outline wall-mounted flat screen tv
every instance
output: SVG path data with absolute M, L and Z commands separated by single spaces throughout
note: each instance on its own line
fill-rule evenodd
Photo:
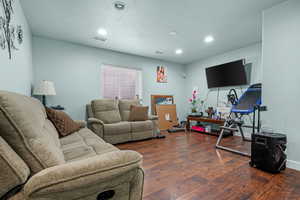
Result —
M 247 77 L 244 64 L 244 60 L 239 60 L 237 61 L 236 61 L 211 67 L 207 68 L 206 69 L 206 75 L 208 88 L 216 88 L 232 86 L 239 86 L 246 85 L 248 84 Z

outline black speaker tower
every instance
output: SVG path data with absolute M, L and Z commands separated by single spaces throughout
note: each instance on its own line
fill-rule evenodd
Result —
M 277 133 L 256 133 L 252 135 L 251 154 L 251 158 L 250 165 L 268 172 L 274 173 L 278 173 L 286 168 L 286 163 L 287 157 L 285 153 L 286 147 L 287 139 L 286 135 Z

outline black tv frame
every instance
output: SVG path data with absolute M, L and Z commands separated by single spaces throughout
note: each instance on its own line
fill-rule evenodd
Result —
M 250 77 L 246 69 L 245 59 L 239 59 L 241 60 L 237 60 L 230 62 L 214 66 L 209 67 L 205 69 L 206 75 L 207 85 L 208 89 L 218 88 L 233 87 L 249 85 L 250 84 L 250 80 L 251 74 Z M 223 80 L 224 83 L 222 84 L 221 85 L 222 80 L 219 81 L 219 85 L 218 83 L 212 83 L 212 80 L 208 80 L 210 79 L 208 73 L 209 70 L 213 70 L 213 69 L 217 70 L 217 68 L 219 68 L 218 73 L 215 74 L 218 75 L 221 77 L 222 73 L 221 74 L 222 70 L 220 70 L 221 67 L 230 67 L 230 66 L 238 68 L 239 66 L 237 65 L 243 66 L 243 68 L 238 69 L 240 70 L 244 70 L 239 72 L 243 77 L 239 76 L 240 80 L 238 81 L 234 81 L 237 83 L 232 82 L 227 84 L 227 83 L 224 82 L 229 82 L 225 80 Z M 252 67 L 251 65 L 251 67 L 250 70 Z M 224 68 L 223 71 L 224 73 Z

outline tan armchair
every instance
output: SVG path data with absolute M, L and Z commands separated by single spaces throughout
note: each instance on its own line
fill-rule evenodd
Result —
M 136 200 L 142 200 L 143 182 L 143 171 L 140 166 L 143 157 L 138 153 L 133 151 L 121 151 L 112 145 L 107 143 L 87 128 L 80 129 L 79 131 L 65 137 L 59 138 L 54 126 L 47 118 L 45 110 L 43 106 L 38 100 L 18 94 L 8 92 L 0 91 L 0 199 L 21 200 L 93 200 L 102 199 L 104 195 L 108 199 L 117 200 L 121 199 Z M 84 122 L 80 124 L 84 127 Z
M 140 140 L 156 137 L 159 131 L 158 128 L 158 116 L 149 116 L 149 119 L 145 121 L 128 121 L 130 110 L 130 105 L 139 105 L 139 100 L 120 100 L 100 99 L 98 100 L 93 100 L 91 103 L 87 105 L 88 127 L 95 133 L 109 143 L 114 144 Z

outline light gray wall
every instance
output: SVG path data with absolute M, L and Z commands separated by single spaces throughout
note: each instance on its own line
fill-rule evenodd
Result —
M 300 94 L 300 38 L 300 0 L 290 0 L 264 11 L 263 28 L 263 83 L 264 87 L 263 98 L 264 103 L 268 106 L 269 111 L 264 114 L 264 121 L 276 131 L 287 134 L 288 138 L 288 151 L 289 166 L 300 170 L 300 144 L 299 122 Z
M 246 63 L 252 63 L 251 83 L 257 83 L 262 81 L 261 55 L 261 44 L 259 43 L 250 46 L 232 51 L 219 55 L 215 56 L 190 64 L 186 66 L 186 73 L 187 77 L 186 81 L 185 98 L 187 103 L 187 98 L 191 96 L 191 93 L 194 88 L 199 88 L 200 99 L 204 100 L 208 94 L 207 102 L 206 103 L 206 107 L 210 106 L 217 107 L 217 90 L 213 89 L 209 90 L 207 87 L 207 83 L 206 79 L 205 68 L 225 63 L 233 61 L 240 59 L 246 59 Z M 227 98 L 228 88 L 220 89 L 219 101 L 219 105 L 223 105 L 222 102 L 227 102 Z M 186 104 L 185 111 L 190 113 L 190 108 L 189 104 Z M 238 89 L 239 94 L 242 92 Z
M 24 38 L 23 42 L 19 47 L 18 43 L 16 46 L 20 49 L 17 51 L 13 51 L 11 61 L 8 57 L 8 53 L 7 49 L 4 50 L 0 49 L 0 90 L 6 90 L 21 93 L 27 95 L 31 95 L 31 86 L 33 77 L 32 56 L 31 37 L 31 33 L 30 29 L 28 25 L 21 6 L 18 0 L 13 2 L 14 12 L 12 22 L 14 24 L 22 26 L 24 33 Z M 0 15 L 3 15 L 1 7 L 0 11 Z
M 150 105 L 150 94 L 167 94 L 174 95 L 179 116 L 182 120 L 182 115 L 184 108 L 184 100 L 183 102 L 184 89 L 183 66 L 178 64 L 147 58 L 119 53 L 70 43 L 66 42 L 48 39 L 33 36 L 33 55 L 35 74 L 35 84 L 42 80 L 50 80 L 55 82 L 57 92 L 57 96 L 49 97 L 48 101 L 50 105 L 59 104 L 65 106 L 69 114 L 75 119 L 85 119 L 85 105 L 94 99 L 101 98 L 100 75 L 100 69 L 102 64 L 110 64 L 128 67 L 138 68 L 142 70 L 143 84 L 143 99 L 145 105 Z M 166 66 L 168 71 L 168 83 L 156 83 L 156 67 L 159 65 Z

